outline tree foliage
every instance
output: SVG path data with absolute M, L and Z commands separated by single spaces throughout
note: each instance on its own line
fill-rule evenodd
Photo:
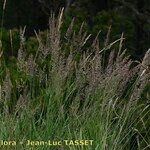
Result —
M 149 43 L 150 39 L 150 0 L 81 0 L 37 0 L 28 0 L 24 1 L 12 0 L 7 1 L 4 17 L 4 27 L 9 28 L 18 28 L 21 26 L 27 26 L 27 31 L 28 35 L 32 35 L 34 29 L 39 30 L 45 30 L 48 26 L 48 20 L 51 10 L 57 14 L 58 14 L 60 8 L 65 6 L 65 13 L 66 13 L 65 17 L 64 30 L 67 25 L 71 22 L 72 18 L 75 18 L 76 28 L 80 28 L 79 27 L 84 20 L 87 24 L 87 29 L 95 35 L 100 29 L 102 32 L 102 36 L 107 33 L 109 26 L 112 26 L 112 38 L 116 38 L 120 36 L 124 32 L 126 39 L 126 46 L 130 51 L 131 55 L 137 58 L 142 57 L 145 51 L 150 47 Z M 4 0 L 0 1 L 0 14 L 2 14 L 3 8 L 2 8 Z

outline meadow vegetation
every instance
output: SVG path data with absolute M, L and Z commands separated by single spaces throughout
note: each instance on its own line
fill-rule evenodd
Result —
M 41 150 L 106 150 L 148 150 L 150 147 L 150 93 L 150 87 L 149 83 L 150 75 L 149 65 L 145 63 L 150 57 L 144 59 L 140 62 L 132 61 L 123 46 L 124 38 L 123 33 L 120 38 L 113 42 L 109 40 L 110 34 L 110 28 L 103 45 L 99 42 L 100 32 L 95 38 L 84 30 L 84 22 L 78 31 L 73 31 L 74 21 L 73 19 L 65 33 L 61 34 L 61 27 L 63 23 L 63 11 L 60 11 L 58 18 L 52 13 L 49 20 L 49 28 L 43 36 L 35 31 L 36 40 L 34 37 L 35 44 L 33 50 L 32 46 L 26 44 L 25 32 L 25 28 L 21 30 L 19 36 L 20 42 L 18 51 L 15 57 L 8 57 L 3 50 L 3 41 L 1 41 L 0 48 L 0 135 L 0 139 L 7 140 L 23 141 L 30 140 L 54 140 L 77 139 L 77 140 L 86 139 L 94 140 L 93 145 L 85 146 L 67 145 L 69 146 L 53 146 L 49 147 L 43 146 L 36 146 L 32 149 Z M 27 150 L 33 147 L 17 144 L 17 146 L 1 146 L 0 149 L 6 150 Z

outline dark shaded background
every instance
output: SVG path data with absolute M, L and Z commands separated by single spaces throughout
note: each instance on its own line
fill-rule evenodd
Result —
M 48 20 L 50 12 L 53 11 L 57 14 L 61 7 L 65 7 L 65 24 L 64 29 L 68 25 L 73 17 L 75 16 L 76 26 L 80 26 L 83 21 L 87 21 L 86 28 L 87 30 L 95 35 L 100 30 L 102 30 L 102 39 L 105 36 L 110 25 L 112 26 L 112 39 L 116 39 L 120 37 L 123 31 L 126 38 L 126 46 L 129 50 L 132 56 L 137 59 L 141 58 L 150 46 L 150 0 L 7 0 L 6 9 L 5 9 L 3 26 L 7 29 L 18 28 L 22 27 L 26 25 L 27 27 L 27 34 L 30 36 L 34 34 L 33 29 L 40 30 L 45 30 L 48 26 Z M 3 8 L 2 10 L 4 0 L 0 0 L 0 16 L 2 16 Z M 2 22 L 2 18 L 0 21 Z

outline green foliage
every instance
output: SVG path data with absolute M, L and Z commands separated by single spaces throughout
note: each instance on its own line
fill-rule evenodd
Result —
M 19 33 L 19 31 L 17 29 L 7 30 L 3 28 L 1 31 L 2 31 L 2 40 L 1 38 L 3 49 L 4 55 L 8 58 L 10 56 L 14 56 L 12 55 L 16 56 L 17 54 L 17 52 L 20 46 Z
M 2 49 L 5 56 L 5 58 L 9 59 L 11 56 L 16 57 L 17 57 L 18 51 L 20 47 L 20 31 L 16 29 L 8 30 L 3 28 L 1 31 L 2 31 L 2 40 L 1 38 L 2 44 Z M 25 39 L 25 43 L 24 47 L 25 46 L 27 50 L 27 54 L 29 55 L 31 53 L 35 52 L 37 50 L 38 46 L 38 41 L 36 37 L 28 37 Z M 43 37 L 42 37 L 43 39 L 45 38 Z M 41 33 L 42 35 L 42 32 Z
M 87 23 L 88 19 L 87 21 L 88 17 L 87 19 L 88 14 L 87 12 L 79 9 L 80 10 L 73 9 L 71 9 L 65 14 L 64 19 L 64 20 L 62 28 L 62 32 L 66 33 L 65 32 L 72 21 L 74 18 L 74 23 L 73 30 L 76 32 L 78 32 L 80 28 L 82 23 L 84 22 L 84 31 L 88 31 L 89 33 L 89 27 Z
M 38 42 L 38 41 L 36 37 L 29 37 L 26 42 L 26 49 L 28 50 L 28 54 L 31 53 L 35 53 L 38 48 L 39 43 Z
M 127 17 L 123 16 L 120 14 L 111 10 L 109 11 L 105 11 L 105 10 L 100 12 L 94 17 L 93 18 L 93 24 L 94 24 L 92 29 L 92 33 L 96 35 L 98 30 L 102 32 L 100 34 L 102 39 L 105 39 L 105 37 L 108 31 L 108 29 L 111 25 L 111 33 L 110 40 L 112 40 L 112 41 L 119 38 L 120 37 L 122 33 L 124 33 L 125 41 L 125 47 L 128 48 L 128 51 L 130 55 L 133 55 L 132 46 L 134 42 L 134 36 L 135 32 L 134 25 L 131 19 L 127 19 Z
M 112 0 L 92 0 L 94 1 L 86 0 L 81 0 L 83 1 L 77 0 L 73 1 L 69 0 L 61 0 L 53 1 L 49 0 L 35 1 L 28 0 L 19 2 L 16 0 L 10 0 L 6 2 L 6 7 L 4 15 L 4 27 L 8 28 L 17 28 L 27 26 L 29 30 L 26 32 L 30 35 L 33 34 L 33 30 L 36 29 L 45 30 L 48 26 L 47 27 L 48 22 L 48 18 L 52 9 L 57 15 L 60 8 L 63 7 L 67 7 L 65 18 L 64 26 L 61 28 L 64 33 L 72 19 L 75 18 L 75 24 L 74 28 L 77 32 L 82 22 L 86 22 L 86 28 L 85 26 L 86 31 L 91 33 L 95 35 L 100 30 L 102 30 L 101 39 L 104 39 L 109 25 L 113 26 L 112 27 L 112 39 L 120 37 L 120 34 L 124 33 L 126 39 L 126 43 L 125 47 L 130 50 L 130 54 L 135 58 L 139 59 L 149 47 L 150 36 L 149 25 L 149 12 L 150 8 L 149 1 L 147 0 L 142 1 L 142 0 L 133 1 L 129 0 L 128 1 Z M 0 15 L 3 11 L 3 4 L 4 0 L 0 1 Z M 2 21 L 2 16 L 0 16 L 0 24 Z
M 149 148 L 149 124 L 150 120 L 148 117 L 150 112 L 149 105 L 144 99 L 148 100 L 149 84 L 149 66 L 143 66 L 144 62 L 136 66 L 132 67 L 133 61 L 128 58 L 122 48 L 122 44 L 123 36 L 119 39 L 113 42 L 108 41 L 106 45 L 100 46 L 98 36 L 92 41 L 82 25 L 75 33 L 73 28 L 64 33 L 63 26 L 60 28 L 62 22 L 61 13 L 57 20 L 52 16 L 49 23 L 49 30 L 38 34 L 25 40 L 24 31 L 12 31 L 20 35 L 19 46 L 17 53 L 17 57 L 10 58 L 7 64 L 5 53 L 0 58 L 0 135 L 0 139 L 5 140 L 14 140 L 18 142 L 16 146 L 5 147 L 10 150 L 15 149 L 19 150 L 36 148 L 38 150 L 58 149 L 73 150 L 117 150 L 121 149 L 125 150 L 144 149 Z M 38 146 L 34 147 L 25 145 L 27 140 L 39 141 L 58 140 L 62 141 L 65 139 L 74 140 L 93 140 L 93 145 L 84 146 L 78 145 L 68 145 L 54 146 Z M 4 45 L 3 51 L 7 49 L 7 44 L 6 40 L 9 36 L 9 32 L 3 30 L 3 47 Z M 104 18 L 102 17 L 103 22 L 107 21 L 108 14 Z M 23 144 L 19 144 L 22 140 Z M 128 83 L 131 86 L 128 88 Z M 108 57 L 105 58 L 106 53 Z

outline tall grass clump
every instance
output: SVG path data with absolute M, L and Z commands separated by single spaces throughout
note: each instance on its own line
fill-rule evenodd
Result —
M 149 88 L 149 81 L 150 77 L 149 64 L 143 63 L 149 60 L 149 56 L 144 58 L 142 63 L 132 61 L 123 48 L 123 42 L 124 38 L 122 33 L 121 38 L 113 42 L 109 42 L 110 30 L 109 30 L 103 47 L 99 42 L 99 33 L 95 39 L 84 30 L 84 23 L 77 33 L 73 30 L 74 20 L 72 21 L 65 34 L 61 34 L 61 26 L 63 23 L 63 9 L 57 18 L 52 12 L 49 21 L 49 28 L 47 32 L 45 40 L 39 34 L 35 32 L 39 45 L 35 53 L 26 49 L 25 28 L 20 30 L 20 47 L 16 60 L 10 64 L 6 63 L 5 58 L 1 52 L 0 59 L 0 112 L 0 139 L 10 141 L 24 142 L 15 146 L 1 146 L 2 149 L 19 150 L 27 149 L 46 150 L 50 149 L 71 150 L 148 150 L 150 147 L 150 135 L 149 127 L 150 123 Z M 57 140 L 67 140 L 82 140 L 84 139 L 93 140 L 93 145 L 84 146 L 78 145 L 42 146 L 26 146 L 26 140 L 40 141 Z

